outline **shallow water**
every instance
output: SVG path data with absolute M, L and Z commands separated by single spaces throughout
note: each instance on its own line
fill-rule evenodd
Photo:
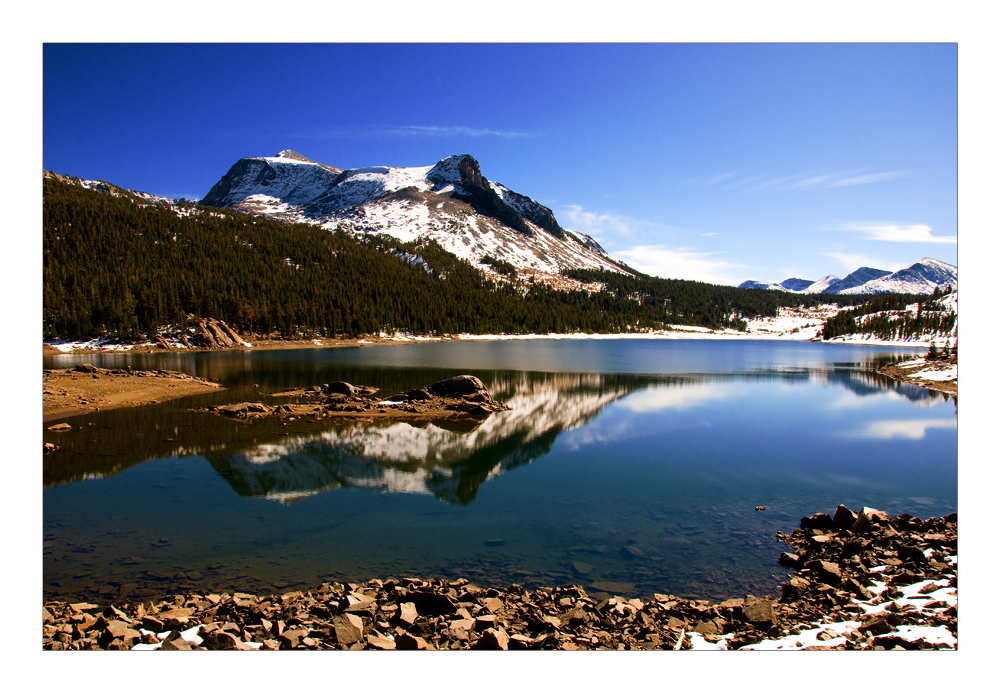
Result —
M 915 350 L 763 341 L 541 340 L 500 342 L 430 343 L 379 347 L 181 354 L 59 356 L 46 359 L 46 367 L 66 368 L 83 361 L 104 367 L 162 368 L 219 379 L 228 390 L 152 406 L 73 417 L 71 432 L 44 434 L 62 448 L 44 460 L 44 592 L 47 599 L 147 598 L 186 589 L 269 591 L 312 587 L 324 580 L 352 581 L 405 575 L 465 577 L 480 585 L 585 585 L 589 591 L 648 596 L 656 592 L 707 598 L 776 593 L 787 574 L 775 561 L 783 549 L 774 532 L 791 532 L 804 514 L 865 505 L 926 518 L 957 511 L 957 404 L 954 400 L 877 376 L 874 366 Z M 415 427 L 406 423 L 233 421 L 189 411 L 206 404 L 254 400 L 271 402 L 268 392 L 340 380 L 380 387 L 380 398 L 461 373 L 478 375 L 497 399 L 513 407 L 478 424 Z

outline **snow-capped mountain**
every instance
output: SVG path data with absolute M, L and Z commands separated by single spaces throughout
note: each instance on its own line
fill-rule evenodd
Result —
M 787 279 L 779 283 L 747 281 L 740 284 L 739 288 L 771 289 L 797 293 L 862 294 L 894 293 L 931 294 L 936 288 L 941 289 L 950 286 L 957 289 L 958 279 L 957 267 L 931 258 L 924 258 L 908 267 L 895 272 L 867 267 L 861 267 L 842 279 L 831 275 L 814 282 L 795 278 Z
M 589 268 L 625 271 L 591 236 L 561 228 L 549 208 L 482 176 L 477 160 L 468 155 L 450 156 L 429 167 L 399 167 L 381 166 L 343 170 L 318 163 L 287 149 L 272 157 L 241 158 L 201 201 L 203 205 L 228 208 L 287 221 L 314 224 L 332 230 L 343 228 L 357 234 L 383 232 L 405 241 L 433 239 L 450 252 L 475 264 L 487 256 L 510 263 L 520 270 L 532 270 L 555 274 L 566 268 Z

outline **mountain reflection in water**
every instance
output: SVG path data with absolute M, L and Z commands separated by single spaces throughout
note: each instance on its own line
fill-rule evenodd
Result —
M 553 585 L 579 582 L 594 590 L 648 596 L 658 592 L 700 597 L 776 593 L 782 579 L 774 533 L 794 529 L 799 517 L 845 504 L 929 517 L 956 510 L 955 412 L 942 396 L 880 376 L 875 371 L 886 351 L 819 345 L 627 343 L 611 341 L 585 344 L 445 344 L 427 347 L 189 355 L 135 358 L 131 367 L 182 367 L 193 374 L 218 373 L 226 390 L 147 407 L 104 411 L 73 417 L 69 432 L 42 432 L 59 450 L 44 456 L 44 594 L 79 601 L 110 597 L 147 599 L 188 589 L 259 591 L 308 588 L 324 580 L 352 581 L 395 575 L 464 577 L 484 585 Z M 480 420 L 414 423 L 305 417 L 238 420 L 191 410 L 236 401 L 289 402 L 270 393 L 340 380 L 379 388 L 379 399 L 461 374 L 478 376 L 494 397 L 512 408 Z M 559 353 L 563 368 L 544 369 L 544 358 Z M 109 368 L 100 356 L 78 357 Z M 50 367 L 72 367 L 64 358 Z
M 430 494 L 450 503 L 468 504 L 475 498 L 480 484 L 547 453 L 560 433 L 583 425 L 614 400 L 619 399 L 643 384 L 635 377 L 592 374 L 549 374 L 540 378 L 521 374 L 486 386 L 512 409 L 494 414 L 482 421 L 447 421 L 417 425 L 405 422 L 354 422 L 313 435 L 290 438 L 224 454 L 206 454 L 211 464 L 241 495 L 266 497 L 288 503 L 306 496 L 343 487 L 365 488 L 380 491 Z

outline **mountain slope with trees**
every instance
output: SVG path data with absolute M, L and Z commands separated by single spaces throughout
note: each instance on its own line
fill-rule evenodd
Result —
M 106 185 L 84 187 L 80 180 L 46 174 L 43 180 L 43 335 L 46 339 L 106 337 L 137 339 L 153 335 L 163 327 L 184 322 L 189 315 L 221 319 L 245 335 L 281 335 L 285 337 L 346 336 L 401 332 L 431 334 L 623 333 L 663 329 L 671 325 L 744 329 L 749 318 L 775 316 L 779 307 L 833 303 L 852 306 L 868 298 L 771 292 L 599 270 L 575 269 L 562 272 L 579 290 L 559 290 L 523 276 L 503 260 L 487 258 L 494 271 L 488 273 L 428 240 L 406 242 L 385 234 L 356 235 L 305 224 L 290 224 L 233 211 L 157 199 Z

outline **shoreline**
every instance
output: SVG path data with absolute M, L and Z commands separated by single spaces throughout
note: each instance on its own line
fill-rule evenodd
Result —
M 879 373 L 896 380 L 957 397 L 958 391 L 957 356 L 945 361 L 928 361 L 923 358 L 914 359 L 910 361 L 884 366 L 878 369 Z
M 323 583 L 311 590 L 269 594 L 195 592 L 168 596 L 158 601 L 111 604 L 43 602 L 43 649 L 397 650 L 672 650 L 957 649 L 957 514 L 922 521 L 905 514 L 893 517 L 869 507 L 854 512 L 840 505 L 832 516 L 821 512 L 803 519 L 791 535 L 777 534 L 791 549 L 776 560 L 793 573 L 783 586 L 781 598 L 747 596 L 715 602 L 658 594 L 650 601 L 587 592 L 578 584 L 527 590 L 515 584 L 503 589 L 476 587 L 465 579 L 394 577 L 358 583 Z
M 824 344 L 864 345 L 920 349 L 929 347 L 930 341 L 901 342 L 862 339 L 848 340 L 841 338 L 825 341 L 789 333 L 742 333 L 730 330 L 718 331 L 692 327 L 693 328 L 639 333 L 582 333 L 450 335 L 442 336 L 415 335 L 373 336 L 346 339 L 338 338 L 323 338 L 288 340 L 256 340 L 250 346 L 222 348 L 194 347 L 174 347 L 164 348 L 151 343 L 86 347 L 80 346 L 92 342 L 66 341 L 61 348 L 54 346 L 55 342 L 43 342 L 43 356 L 108 354 L 113 353 L 179 353 L 209 351 L 237 351 L 366 347 L 435 342 L 559 340 L 618 340 L 629 339 L 654 340 L 715 339 L 756 341 L 809 342 Z

